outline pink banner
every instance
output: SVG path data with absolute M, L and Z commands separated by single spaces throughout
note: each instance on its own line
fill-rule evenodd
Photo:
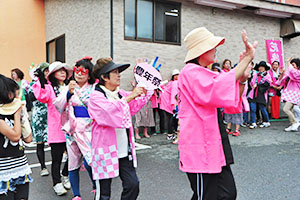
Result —
M 281 42 L 280 40 L 266 40 L 266 47 L 267 53 L 268 63 L 272 64 L 275 61 L 279 61 L 280 65 L 280 69 L 281 68 L 284 66 L 283 59 L 283 52 Z

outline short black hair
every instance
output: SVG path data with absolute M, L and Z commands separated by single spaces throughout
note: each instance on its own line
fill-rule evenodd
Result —
M 186 62 L 186 64 L 190 63 L 198 65 L 201 65 L 198 63 L 198 59 L 200 57 L 195 58 Z
M 278 61 L 274 61 L 273 60 L 272 65 L 277 62 L 278 65 L 280 65 L 280 62 Z
M 221 73 L 221 68 L 219 63 L 213 63 L 211 69 L 212 70 L 217 69 L 219 73 L 220 71 Z
M 15 72 L 17 75 L 19 79 L 20 77 L 21 81 L 24 77 L 24 73 L 18 68 L 14 68 L 16 69 L 12 69 L 11 72 Z
M 95 82 L 95 76 L 94 78 L 92 71 L 93 73 L 93 68 L 94 66 L 92 62 L 88 59 L 82 59 L 84 60 L 79 60 L 75 65 L 76 67 L 83 66 L 84 68 L 89 70 L 88 72 L 90 79 L 88 81 L 89 84 L 94 84 Z
M 16 96 L 16 92 L 19 88 L 18 84 L 13 80 L 9 78 L 4 76 L 5 75 L 0 74 L 0 104 L 7 104 L 12 102 Z M 14 96 L 11 96 L 12 95 Z
M 178 74 L 174 74 L 176 75 L 172 75 L 171 80 L 172 81 L 174 81 L 174 77 L 177 75 L 180 75 Z
M 295 63 L 299 69 L 300 65 L 300 59 L 299 58 L 295 58 L 290 61 L 291 65 L 293 63 Z

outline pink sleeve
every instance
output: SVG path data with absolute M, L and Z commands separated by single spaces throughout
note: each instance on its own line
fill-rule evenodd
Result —
M 269 70 L 268 73 L 269 74 L 271 79 L 270 86 L 270 87 L 277 86 L 275 83 L 276 83 L 276 79 L 273 77 L 273 71 L 271 70 Z
M 135 115 L 150 99 L 153 94 L 153 91 L 147 91 L 147 94 L 143 96 L 136 98 L 128 103 L 129 105 L 131 116 Z M 120 90 L 121 95 L 125 97 L 129 95 L 132 92 L 127 92 L 123 90 Z
M 171 97 L 170 102 L 172 106 L 177 104 L 176 98 L 175 97 L 178 93 L 178 81 L 171 81 L 173 82 L 172 85 L 171 93 L 170 97 L 170 99 Z
M 39 80 L 32 86 L 34 94 L 37 100 L 41 102 L 42 103 L 48 103 L 49 99 L 54 97 L 53 96 L 52 92 L 52 90 L 54 94 L 54 92 L 52 86 L 50 84 L 46 84 L 45 87 L 46 88 L 41 88 L 41 86 Z M 54 96 L 55 98 L 55 93 Z
M 284 75 L 282 79 L 278 79 L 276 82 L 276 85 L 283 86 L 287 85 L 286 84 L 286 79 L 289 77 L 286 75 Z
M 299 82 L 300 80 L 300 70 L 297 70 L 295 69 L 291 66 L 289 66 L 287 75 L 291 78 L 289 79 Z
M 67 99 L 68 87 L 65 87 L 61 93 L 57 96 L 53 102 L 54 105 L 59 112 L 62 113 L 65 109 L 67 105 Z
M 267 81 L 271 86 L 272 81 L 271 77 L 268 73 L 265 77 L 265 81 Z
M 124 97 L 119 100 L 113 101 L 109 101 L 102 93 L 98 91 L 94 91 L 93 93 L 92 91 L 88 104 L 89 106 L 88 111 L 90 116 L 92 120 L 94 120 L 98 125 L 111 127 L 116 128 L 130 128 L 131 124 L 131 117 L 129 111 L 129 106 L 127 102 L 125 97 Z
M 201 68 L 198 67 L 195 71 L 193 68 L 183 75 L 185 80 L 183 84 L 187 83 L 182 87 L 188 87 L 190 92 L 191 90 L 190 95 L 196 103 L 205 106 L 209 106 L 221 108 L 222 107 L 231 107 L 236 106 L 240 99 L 239 88 L 239 83 L 235 79 L 235 69 L 231 70 L 230 72 L 218 74 L 201 67 Z

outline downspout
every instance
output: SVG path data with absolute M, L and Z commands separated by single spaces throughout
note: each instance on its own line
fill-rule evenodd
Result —
M 113 0 L 110 0 L 110 55 L 112 59 L 113 57 Z

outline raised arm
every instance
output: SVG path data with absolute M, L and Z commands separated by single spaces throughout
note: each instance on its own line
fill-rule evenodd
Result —
M 245 50 L 241 53 L 241 59 L 236 68 L 235 67 L 236 72 L 236 76 L 235 74 L 236 80 L 241 80 L 239 81 L 244 82 L 246 81 L 248 77 L 245 76 L 245 72 L 249 64 L 253 59 L 255 55 L 257 44 L 258 44 L 256 40 L 252 45 L 248 40 L 247 34 L 245 30 L 243 30 L 242 33 L 242 39 L 245 46 Z

